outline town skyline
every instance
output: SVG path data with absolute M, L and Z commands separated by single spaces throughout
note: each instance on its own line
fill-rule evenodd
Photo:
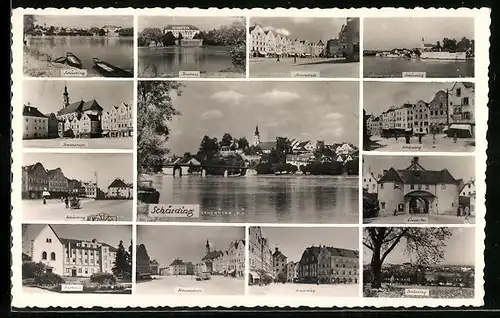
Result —
M 34 15 L 35 19 L 35 24 L 48 27 L 52 26 L 57 27 L 80 28 L 89 29 L 93 27 L 98 27 L 100 28 L 106 25 L 113 25 L 120 26 L 123 28 L 132 28 L 134 24 L 132 15 L 119 16 L 107 15 Z
M 31 165 L 39 162 L 43 165 L 45 169 L 49 169 L 61 168 L 62 172 L 67 178 L 79 180 L 86 182 L 90 181 L 95 182 L 96 179 L 93 171 L 97 171 L 98 186 L 102 191 L 106 192 L 109 185 L 118 177 L 122 179 L 127 183 L 133 183 L 133 173 L 132 168 L 134 164 L 132 154 L 105 154 L 83 153 L 68 154 L 64 153 L 23 153 L 23 166 Z
M 222 251 L 228 248 L 230 243 L 235 240 L 245 240 L 245 227 L 197 226 L 143 226 L 139 225 L 137 228 L 137 245 L 144 244 L 151 260 L 157 260 L 161 267 L 168 267 L 177 257 L 185 262 L 191 262 L 194 264 L 200 261 L 206 255 L 205 248 L 207 239 L 210 242 L 211 250 L 218 250 Z M 158 244 L 158 241 L 167 242 L 169 244 Z
M 23 90 L 23 102 L 25 106 L 30 102 L 30 106 L 37 107 L 40 112 L 44 114 L 55 113 L 55 114 L 63 108 L 63 96 L 65 84 L 67 86 L 70 104 L 81 100 L 88 101 L 95 99 L 104 110 L 110 112 L 113 106 L 119 106 L 125 102 L 127 103 L 133 100 L 133 82 L 129 81 L 98 81 L 60 81 L 44 80 L 42 81 L 24 81 Z
M 108 244 L 116 248 L 118 245 L 120 240 L 122 240 L 124 248 L 128 251 L 132 237 L 132 225 L 88 225 L 84 224 L 80 225 L 50 224 L 58 236 L 61 238 L 73 239 L 89 241 L 95 239 L 100 242 Z M 22 245 L 22 251 L 30 256 L 31 242 L 47 224 L 22 224 L 27 226 L 25 227 L 26 231 L 22 233 L 23 240 Z
M 258 24 L 266 30 L 272 29 L 278 33 L 286 36 L 292 39 L 303 40 L 310 42 L 316 43 L 320 40 L 326 45 L 327 40 L 337 38 L 342 26 L 342 25 L 346 23 L 346 18 L 327 18 L 317 17 L 313 18 L 299 17 L 259 17 L 253 18 L 250 18 L 250 27 Z
M 421 156 L 418 160 L 419 164 L 426 170 L 439 170 L 447 169 L 452 174 L 455 179 L 462 179 L 466 182 L 472 179 L 475 180 L 475 158 L 470 156 L 456 157 L 434 157 Z M 387 156 L 363 156 L 363 176 L 370 171 L 376 176 L 383 173 L 383 170 L 387 170 L 392 167 L 398 170 L 405 169 L 411 165 L 412 156 L 391 156 L 389 161 Z
M 444 248 L 444 256 L 442 260 L 438 265 L 475 265 L 475 228 L 453 228 L 453 233 L 451 237 L 446 240 L 446 244 Z M 384 264 L 402 264 L 406 262 L 415 262 L 415 255 L 408 256 L 404 253 L 406 244 L 404 237 L 401 241 L 387 257 L 384 262 Z M 368 247 L 363 246 L 363 263 L 367 264 L 371 262 L 372 251 L 367 248 Z M 363 233 L 364 237 L 367 233 Z
M 221 139 L 226 132 L 237 138 L 246 137 L 251 145 L 256 127 L 258 125 L 261 141 L 275 141 L 276 137 L 286 137 L 290 139 L 311 140 L 315 146 L 316 140 L 323 140 L 328 144 L 339 142 L 349 142 L 358 147 L 358 129 L 359 125 L 358 104 L 359 88 L 358 83 L 348 82 L 207 82 L 201 83 L 189 82 L 182 88 L 182 95 L 171 94 L 174 107 L 183 114 L 176 116 L 168 123 L 171 133 L 166 145 L 171 154 L 182 155 L 186 152 L 196 153 L 204 135 Z M 203 107 L 193 107 L 193 105 L 203 105 Z
M 298 227 L 294 228 L 282 227 L 261 227 L 263 237 L 268 239 L 270 251 L 274 254 L 276 246 L 287 258 L 287 262 L 292 261 L 299 262 L 305 249 L 312 246 L 324 245 L 333 247 L 349 249 L 359 251 L 359 230 L 357 227 L 327 228 L 320 228 L 316 227 L 312 228 Z
M 451 89 L 455 82 L 414 83 L 375 82 L 365 82 L 363 87 L 364 91 L 363 95 L 364 101 L 363 106 L 367 113 L 367 115 L 372 114 L 375 116 L 379 116 L 382 112 L 386 111 L 393 106 L 399 107 L 406 103 L 414 104 L 421 100 L 430 103 L 439 90 L 446 92 L 446 89 L 450 90 L 449 94 L 452 94 Z
M 364 50 L 391 50 L 395 48 L 405 48 L 409 49 L 422 47 L 422 37 L 425 43 L 434 44 L 438 41 L 442 42 L 443 38 L 453 38 L 459 41 L 464 37 L 474 40 L 474 18 L 436 18 L 426 17 L 424 18 L 364 18 L 364 33 L 363 38 L 364 42 Z
M 203 17 L 191 16 L 177 17 L 155 16 L 138 16 L 138 26 L 139 32 L 143 31 L 146 28 L 154 28 L 152 27 L 160 28 L 163 32 L 163 28 L 169 25 L 193 25 L 202 31 L 206 31 L 207 32 L 211 30 L 216 29 L 222 26 L 231 24 L 242 19 L 244 17 Z

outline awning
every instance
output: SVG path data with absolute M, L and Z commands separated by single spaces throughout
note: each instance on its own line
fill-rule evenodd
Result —
M 471 126 L 467 124 L 453 124 L 448 128 L 450 129 L 465 130 L 469 130 L 472 128 L 470 128 Z
M 257 272 L 253 271 L 250 271 L 250 275 L 252 275 L 252 278 L 255 279 L 259 279 L 260 277 L 260 276 Z
M 42 196 L 50 196 L 50 193 L 47 191 L 43 191 Z
M 443 132 L 448 131 L 450 129 L 447 127 L 446 126 L 443 130 Z
M 414 130 L 411 128 L 407 128 L 406 127 L 405 131 L 409 132 Z

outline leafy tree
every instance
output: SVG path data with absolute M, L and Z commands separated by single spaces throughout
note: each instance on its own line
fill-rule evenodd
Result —
M 128 267 L 128 254 L 124 248 L 123 243 L 123 241 L 120 241 L 117 250 L 113 268 L 112 269 L 113 274 L 116 276 L 122 277 L 126 275 L 126 273 L 129 273 L 130 271 Z
M 366 114 L 366 110 L 363 109 L 363 149 L 366 150 L 370 150 L 370 146 L 372 142 L 368 133 L 367 124 L 368 115 Z
M 98 34 L 100 30 L 99 28 L 95 27 L 91 27 L 89 30 L 90 33 L 94 34 Z
M 238 148 L 238 149 L 242 149 L 243 150 L 248 148 L 249 147 L 249 143 L 247 139 L 245 138 L 247 137 L 241 137 L 243 138 L 239 138 L 237 142 Z
M 35 26 L 36 19 L 34 15 L 24 15 L 23 20 L 23 26 L 24 34 L 29 34 L 34 30 Z
M 461 37 L 463 38 L 457 43 L 457 51 L 462 52 L 464 52 L 468 50 L 471 46 L 471 40 L 465 37 Z
M 140 81 L 138 84 L 138 105 L 137 114 L 138 136 L 137 141 L 138 145 L 137 156 L 138 161 L 137 165 L 139 173 L 141 173 L 161 170 L 164 158 L 169 151 L 164 144 L 168 140 L 170 132 L 168 127 L 168 123 L 175 116 L 182 115 L 173 105 L 172 96 L 174 94 L 181 95 L 181 84 L 174 81 Z
M 128 267 L 130 270 L 130 276 L 131 274 L 132 269 L 133 255 L 133 244 L 131 239 L 130 244 L 128 250 L 128 255 L 127 253 L 128 258 L 127 261 Z
M 441 52 L 442 48 L 440 41 L 437 41 L 436 44 L 436 48 L 439 52 L 440 50 Z
M 45 272 L 45 264 L 44 264 L 40 262 L 27 262 L 22 264 L 22 277 L 23 279 L 30 278 L 35 278 L 40 276 L 44 274 Z
M 231 146 L 231 145 L 233 141 L 233 137 L 228 133 L 224 133 L 224 135 L 222 137 L 220 144 L 221 147 L 227 147 Z
M 153 41 L 158 42 L 162 41 L 163 34 L 161 30 L 161 29 L 154 27 L 150 28 L 146 28 L 139 33 L 138 39 L 142 39 L 143 45 L 141 46 L 148 45 Z
M 208 161 L 213 160 L 216 155 L 219 151 L 219 144 L 217 140 L 217 138 L 210 138 L 209 136 L 205 135 L 202 140 L 197 154 L 198 159 L 205 162 Z
M 292 148 L 291 143 L 291 141 L 286 137 L 277 137 L 276 140 L 276 151 L 279 158 L 278 157 L 278 162 L 286 162 L 286 155 L 291 153 Z
M 163 36 L 162 41 L 164 46 L 171 46 L 175 45 L 175 37 L 171 31 L 169 31 Z
M 190 152 L 185 152 L 183 156 L 184 159 L 190 159 L 192 156 Z
M 245 70 L 246 66 L 246 23 L 244 18 L 241 18 L 229 25 L 222 26 L 213 33 L 213 37 L 215 42 L 225 45 L 230 46 L 230 54 L 232 58 L 232 63 L 234 67 L 238 69 Z
M 99 36 L 105 36 L 106 35 L 106 31 L 104 29 L 100 29 L 98 33 Z
M 385 227 L 371 227 L 365 229 L 365 233 L 362 244 L 372 251 L 372 256 L 370 264 L 370 268 L 372 276 L 371 288 L 381 288 L 381 268 L 387 256 L 400 244 L 405 244 L 404 253 L 409 256 L 415 255 L 419 264 L 439 263 L 443 259 L 444 253 L 443 249 L 446 244 L 446 240 L 452 235 L 453 230 L 449 228 L 407 228 Z
M 181 34 L 180 31 L 177 38 L 179 41 L 179 46 L 181 42 L 181 41 L 183 38 L 182 32 Z
M 120 37 L 121 36 L 133 36 L 133 28 L 123 28 L 121 29 L 120 29 L 118 33 Z

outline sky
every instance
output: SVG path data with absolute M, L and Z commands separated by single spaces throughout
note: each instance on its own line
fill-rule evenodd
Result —
M 228 25 L 238 20 L 246 19 L 242 17 L 198 17 L 192 16 L 178 17 L 156 16 L 138 16 L 138 28 L 139 32 L 145 29 L 145 28 L 154 27 L 162 29 L 168 25 L 173 24 L 185 25 L 187 24 L 195 26 L 201 30 L 208 31 L 218 28 L 224 25 Z
M 436 93 L 440 90 L 446 91 L 446 89 L 451 90 L 454 84 L 453 82 L 415 83 L 378 82 L 364 82 L 363 88 L 364 90 L 364 108 L 368 114 L 373 114 L 376 116 L 387 110 L 392 106 L 400 106 L 406 103 L 415 103 L 421 100 L 428 102 L 432 101 Z
M 418 161 L 422 167 L 428 170 L 438 170 L 447 169 L 452 174 L 454 178 L 458 179 L 462 178 L 465 182 L 472 179 L 475 179 L 475 164 L 474 157 L 468 156 L 459 157 L 455 156 L 451 157 L 441 157 L 437 156 L 427 157 L 420 156 Z M 400 169 L 404 169 L 410 166 L 413 156 L 391 156 L 389 162 L 386 156 L 376 156 L 368 155 L 363 157 L 363 174 L 367 173 L 369 170 L 376 175 L 383 172 L 384 169 L 387 170 L 393 167 L 398 170 Z
M 79 16 L 73 15 L 35 15 L 36 20 L 34 24 L 42 25 L 42 27 L 45 23 L 47 27 L 53 26 L 56 27 L 72 27 L 81 28 L 102 27 L 105 25 L 114 25 L 121 26 L 124 28 L 133 27 L 133 16 L 121 16 L 99 15 L 83 15 Z
M 440 264 L 447 265 L 475 265 L 475 236 L 474 234 L 475 228 L 453 228 L 453 235 L 446 241 L 446 245 L 444 249 L 444 257 Z M 387 257 L 384 263 L 387 264 L 401 264 L 405 262 L 415 261 L 415 256 L 410 257 L 404 253 L 406 242 L 404 238 Z M 366 264 L 370 262 L 372 253 L 367 247 L 363 247 L 363 263 Z
M 250 26 L 257 24 L 261 25 L 265 30 L 272 29 L 276 31 L 276 32 L 294 39 L 304 40 L 317 43 L 320 39 L 326 45 L 326 41 L 330 39 L 337 38 L 343 24 L 346 24 L 346 18 L 316 18 L 294 17 L 290 18 L 286 17 L 256 17 L 250 19 Z
M 204 135 L 220 138 L 226 132 L 237 138 L 244 137 L 252 143 L 256 125 L 259 125 L 260 141 L 275 141 L 277 136 L 285 136 L 291 139 L 311 140 L 314 144 L 319 138 L 327 143 L 348 142 L 358 145 L 359 107 L 359 84 L 354 82 L 214 82 L 184 82 L 181 97 L 173 96 L 173 104 L 183 114 L 174 118 L 169 124 L 171 135 L 167 145 L 172 154 L 182 155 L 186 152 L 196 153 Z
M 43 114 L 54 113 L 62 109 L 64 86 L 67 85 L 69 95 L 70 103 L 76 102 L 82 100 L 87 101 L 96 99 L 99 104 L 106 111 L 110 111 L 113 106 L 118 106 L 124 102 L 129 102 L 133 100 L 133 81 L 72 81 L 44 80 L 40 81 L 24 81 L 23 86 L 23 102 L 26 106 L 29 103 L 33 106 L 38 108 Z
M 59 224 L 57 225 L 52 225 L 53 229 L 60 238 L 66 238 L 86 240 L 90 240 L 95 239 L 100 242 L 106 243 L 117 248 L 120 240 L 122 240 L 124 248 L 128 250 L 132 236 L 132 227 L 127 225 L 65 225 Z M 23 233 L 23 252 L 30 254 L 31 244 L 31 240 L 35 239 L 40 232 L 47 224 L 27 224 Z
M 73 154 L 51 153 L 23 153 L 23 166 L 34 164 L 39 162 L 47 169 L 54 169 L 59 167 L 67 178 L 80 180 L 86 182 L 91 181 L 95 181 L 94 171 L 97 171 L 98 175 L 97 178 L 98 186 L 101 190 L 106 191 L 108 187 L 114 179 L 118 177 L 129 183 L 133 183 L 133 154 L 105 154 L 83 153 Z
M 148 225 L 144 226 L 139 225 L 137 228 L 137 245 L 144 244 L 151 260 L 156 259 L 162 268 L 170 265 L 172 261 L 178 258 L 186 262 L 191 262 L 194 264 L 200 261 L 206 254 L 205 249 L 207 239 L 211 246 L 211 250 L 225 250 L 233 240 L 245 239 L 245 227 L 191 226 L 167 226 L 163 225 L 155 226 Z
M 421 47 L 422 37 L 426 43 L 434 44 L 438 41 L 442 42 L 442 38 L 453 38 L 458 41 L 463 37 L 470 39 L 474 39 L 474 22 L 473 18 L 364 18 L 364 33 L 363 40 L 364 50 L 389 50 L 395 48 L 412 48 Z
M 316 227 L 312 228 L 300 227 L 293 228 L 285 227 L 261 227 L 263 237 L 268 238 L 272 252 L 274 253 L 276 246 L 287 257 L 287 261 L 299 262 L 305 249 L 313 245 L 317 246 L 322 245 L 355 250 L 359 250 L 359 231 L 358 227 L 352 228 L 343 227 L 339 228 L 320 228 Z

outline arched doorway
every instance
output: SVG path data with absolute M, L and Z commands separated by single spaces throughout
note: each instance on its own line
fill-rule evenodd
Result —
M 427 214 L 431 212 L 432 203 L 435 197 L 432 193 L 425 191 L 421 190 L 417 190 L 407 193 L 405 196 L 405 201 L 408 211 L 408 213 L 413 214 Z

